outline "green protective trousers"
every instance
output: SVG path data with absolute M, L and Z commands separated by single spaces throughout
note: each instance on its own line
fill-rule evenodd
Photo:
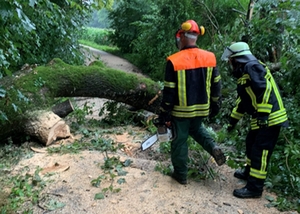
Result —
M 171 160 L 174 168 L 174 172 L 179 178 L 186 179 L 188 170 L 187 164 L 188 156 L 188 149 L 187 140 L 190 135 L 197 143 L 198 143 L 210 154 L 212 154 L 212 151 L 216 144 L 214 140 L 206 130 L 203 126 L 201 117 L 189 118 L 181 118 L 173 117 L 172 122 L 172 126 L 176 135 L 175 139 L 171 143 Z

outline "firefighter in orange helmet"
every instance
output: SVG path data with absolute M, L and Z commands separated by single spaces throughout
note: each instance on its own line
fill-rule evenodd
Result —
M 207 152 L 213 156 L 218 165 L 224 164 L 226 160 L 222 151 L 204 127 L 202 123 L 203 119 L 209 116 L 214 116 L 219 112 L 221 101 L 221 78 L 217 68 L 215 55 L 211 52 L 198 48 L 196 44 L 198 36 L 204 34 L 204 27 L 199 27 L 197 23 L 193 20 L 187 20 L 181 24 L 180 28 L 176 33 L 176 44 L 180 51 L 168 57 L 166 65 L 165 74 L 163 96 L 159 118 L 163 124 L 171 121 L 172 127 L 176 137 L 171 141 L 171 159 L 174 170 L 172 177 L 181 184 L 186 184 L 188 169 L 187 163 L 188 159 L 188 148 L 187 139 L 190 136 L 204 148 Z

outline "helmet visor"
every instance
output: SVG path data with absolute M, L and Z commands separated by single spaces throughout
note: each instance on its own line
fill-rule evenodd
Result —
M 223 54 L 222 55 L 221 60 L 225 61 L 229 61 L 229 58 L 232 57 L 240 56 L 245 55 L 252 55 L 251 51 L 248 49 L 243 49 L 238 51 L 234 51 L 228 47 L 225 48 L 227 49 L 225 49 Z
M 234 52 L 229 49 L 229 47 L 226 47 L 221 57 L 221 60 L 224 61 L 229 61 L 229 58 Z

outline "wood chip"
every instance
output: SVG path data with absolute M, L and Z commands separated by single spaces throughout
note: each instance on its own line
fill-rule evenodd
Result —
M 46 153 L 46 148 L 40 148 L 42 149 L 31 147 L 30 146 L 31 150 L 35 151 L 33 152 L 42 153 Z
M 67 165 L 62 165 L 58 163 L 56 163 L 52 166 L 44 168 L 41 172 L 42 175 L 43 173 L 43 175 L 47 173 L 56 173 L 65 171 L 69 169 L 71 167 Z

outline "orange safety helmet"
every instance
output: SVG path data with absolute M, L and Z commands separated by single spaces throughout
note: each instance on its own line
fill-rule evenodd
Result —
M 199 28 L 197 23 L 193 20 L 188 20 L 184 22 L 181 25 L 180 29 L 178 31 L 177 30 L 176 37 L 180 37 L 180 33 L 195 33 L 199 35 L 204 35 L 205 31 L 205 28 L 203 26 L 199 26 L 201 27 Z
M 177 49 L 179 47 L 180 35 L 182 33 L 186 33 L 185 35 L 189 37 L 193 37 L 196 38 L 196 36 L 188 35 L 188 33 L 196 33 L 198 35 L 204 35 L 205 31 L 205 28 L 202 26 L 199 28 L 197 23 L 193 20 L 188 20 L 182 23 L 180 28 L 176 31 L 175 36 L 176 45 Z

